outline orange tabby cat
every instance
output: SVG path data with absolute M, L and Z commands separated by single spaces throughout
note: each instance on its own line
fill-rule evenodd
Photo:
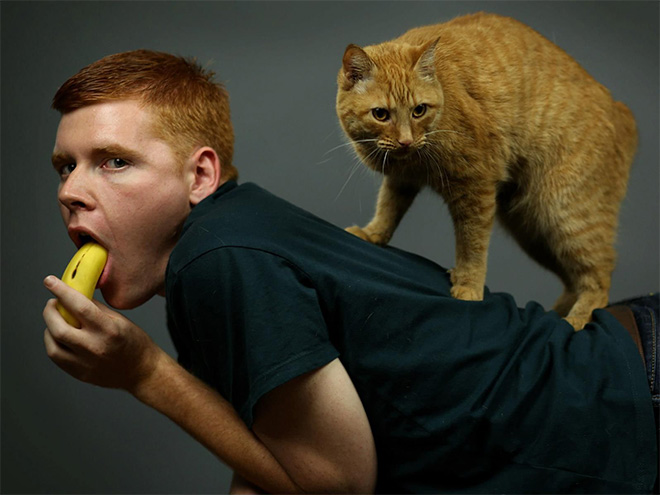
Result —
M 365 165 L 384 174 L 374 217 L 366 226 L 346 229 L 371 243 L 386 244 L 422 186 L 428 186 L 444 197 L 453 220 L 456 240 L 455 268 L 451 271 L 452 297 L 465 300 L 482 300 L 486 274 L 488 245 L 495 215 L 531 257 L 558 275 L 566 289 L 553 307 L 578 330 L 589 320 L 592 310 L 606 305 L 615 261 L 614 242 L 620 203 L 625 194 L 629 172 L 637 144 L 636 124 L 627 106 L 613 100 L 608 90 L 598 83 L 565 52 L 532 29 L 513 19 L 482 13 L 455 18 L 447 23 L 413 29 L 393 41 L 363 48 L 348 45 L 338 77 L 337 112 L 342 126 Z

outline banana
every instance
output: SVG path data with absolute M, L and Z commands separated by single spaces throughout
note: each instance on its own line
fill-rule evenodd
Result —
M 88 299 L 92 299 L 96 285 L 106 263 L 107 259 L 107 250 L 103 247 L 93 242 L 88 242 L 80 248 L 72 258 L 65 270 L 62 277 L 63 282 L 85 295 Z M 57 309 L 66 321 L 71 325 L 80 328 L 80 325 L 76 318 L 72 315 L 58 302 Z

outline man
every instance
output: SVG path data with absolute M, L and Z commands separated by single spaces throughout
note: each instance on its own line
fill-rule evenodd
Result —
M 657 449 L 651 395 L 644 366 L 655 374 L 654 359 L 608 311 L 595 311 L 593 324 L 577 334 L 555 314 L 532 302 L 520 310 L 509 295 L 487 293 L 482 302 L 456 301 L 449 296 L 450 281 L 445 270 L 427 260 L 395 249 L 372 246 L 251 184 L 238 185 L 231 161 L 233 140 L 226 93 L 203 70 L 181 58 L 141 50 L 104 58 L 69 79 L 55 95 L 54 107 L 62 113 L 52 160 L 60 176 L 59 201 L 71 238 L 78 246 L 91 237 L 108 249 L 109 259 L 99 284 L 106 301 L 115 308 L 134 308 L 156 294 L 166 297 L 170 332 L 179 355 L 177 364 L 140 329 L 105 305 L 87 300 L 51 275 L 44 284 L 82 323 L 80 331 L 65 324 L 51 299 L 44 310 L 46 347 L 50 358 L 73 376 L 98 385 L 122 388 L 173 419 L 236 471 L 232 491 L 393 492 L 650 492 L 657 475 Z

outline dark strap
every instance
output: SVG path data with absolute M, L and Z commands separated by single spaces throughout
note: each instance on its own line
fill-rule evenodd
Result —
M 629 333 L 635 343 L 642 359 L 645 363 L 645 359 L 642 344 L 637 325 L 633 312 L 628 306 L 620 305 L 617 305 L 604 308 L 604 309 L 612 314 Z

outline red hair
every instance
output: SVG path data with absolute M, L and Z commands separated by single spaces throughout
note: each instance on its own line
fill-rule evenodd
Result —
M 232 179 L 239 175 L 232 163 L 234 135 L 230 118 L 229 97 L 224 86 L 213 81 L 214 73 L 199 66 L 194 59 L 188 59 L 161 52 L 146 50 L 137 50 L 107 56 L 89 65 L 67 80 L 59 89 L 53 99 L 52 107 L 63 114 L 85 106 L 115 100 L 135 99 L 149 106 L 155 117 L 155 133 L 167 142 L 182 160 L 200 146 L 211 146 L 220 158 L 223 178 Z

